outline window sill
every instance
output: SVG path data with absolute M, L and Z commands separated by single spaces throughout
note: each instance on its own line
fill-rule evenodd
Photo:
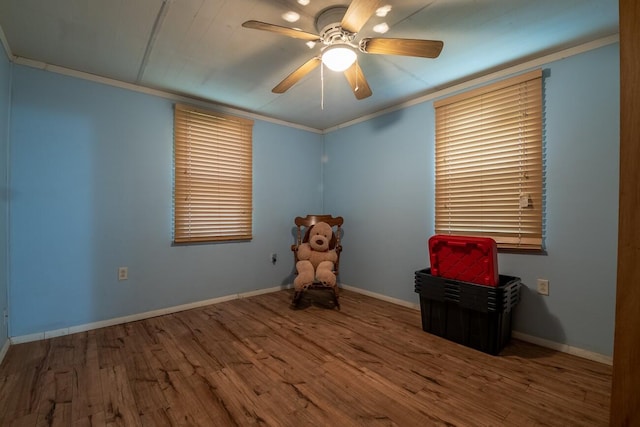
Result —
M 540 255 L 544 256 L 549 255 L 545 249 L 534 249 L 512 248 L 502 248 L 498 247 L 498 253 L 512 254 L 533 255 Z

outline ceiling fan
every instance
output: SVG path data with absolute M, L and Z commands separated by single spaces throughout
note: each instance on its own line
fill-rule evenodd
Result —
M 357 99 L 363 99 L 371 96 L 372 92 L 357 61 L 356 49 L 364 53 L 398 55 L 431 58 L 438 57 L 443 47 L 443 41 L 412 39 L 388 38 L 363 38 L 356 44 L 357 34 L 379 7 L 381 0 L 353 0 L 348 7 L 340 6 L 331 7 L 324 10 L 316 17 L 316 28 L 319 34 L 315 34 L 296 29 L 253 20 L 246 21 L 241 25 L 246 28 L 268 31 L 295 38 L 322 44 L 321 54 L 310 59 L 290 74 L 271 90 L 275 93 L 284 93 L 323 62 L 331 70 L 343 72 Z

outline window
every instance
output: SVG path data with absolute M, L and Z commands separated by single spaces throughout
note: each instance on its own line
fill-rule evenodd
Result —
M 542 70 L 538 70 L 438 101 L 434 104 L 436 117 L 436 192 L 435 227 L 436 233 L 492 237 L 504 249 L 542 250 Z
M 177 104 L 174 113 L 174 243 L 191 243 L 238 240 L 248 240 L 252 238 L 252 135 L 253 121 Z

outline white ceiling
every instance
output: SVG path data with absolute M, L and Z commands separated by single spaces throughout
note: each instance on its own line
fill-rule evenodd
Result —
M 252 19 L 317 33 L 314 25 L 315 15 L 329 6 L 350 4 L 348 0 L 312 0 L 303 7 L 294 0 L 0 0 L 0 23 L 13 55 L 118 80 L 207 100 L 316 129 L 327 129 L 482 74 L 618 33 L 618 0 L 386 0 L 393 10 L 384 18 L 373 16 L 358 34 L 358 39 L 369 36 L 442 40 L 445 48 L 437 59 L 360 54 L 358 60 L 373 92 L 371 97 L 357 101 L 343 74 L 324 70 L 324 109 L 321 109 L 321 67 L 317 68 L 281 96 L 270 90 L 296 68 L 319 53 L 319 46 L 309 50 L 304 41 L 269 32 L 243 28 L 241 23 Z M 283 20 L 282 14 L 290 10 L 300 13 L 301 20 L 291 25 Z M 372 26 L 385 20 L 391 29 L 384 35 L 373 33 Z

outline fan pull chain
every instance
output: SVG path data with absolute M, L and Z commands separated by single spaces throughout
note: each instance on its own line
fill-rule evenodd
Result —
M 321 63 L 321 110 L 324 110 L 324 65 L 325 64 Z

